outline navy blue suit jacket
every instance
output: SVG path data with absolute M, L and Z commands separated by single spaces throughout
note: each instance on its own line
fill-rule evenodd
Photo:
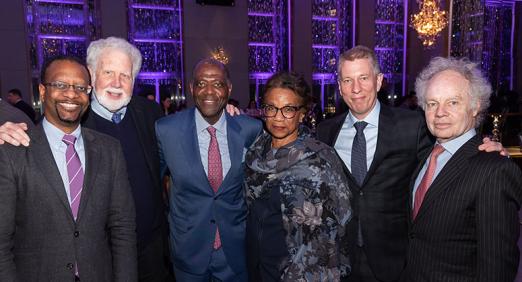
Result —
M 214 193 L 208 181 L 200 156 L 195 119 L 195 107 L 158 120 L 156 124 L 156 132 L 159 146 L 161 170 L 169 169 L 172 177 L 172 183 L 169 196 L 170 211 L 168 216 L 170 225 L 170 236 L 173 262 L 176 267 L 184 271 L 196 274 L 202 274 L 207 271 L 212 251 L 216 227 L 219 228 L 223 250 L 229 265 L 237 274 L 246 271 L 245 260 L 245 221 L 247 211 L 244 196 L 244 170 L 243 157 L 246 150 L 254 141 L 262 130 L 261 122 L 243 115 L 232 117 L 226 114 L 227 126 L 227 136 L 231 162 L 231 168 L 225 176 L 218 192 Z

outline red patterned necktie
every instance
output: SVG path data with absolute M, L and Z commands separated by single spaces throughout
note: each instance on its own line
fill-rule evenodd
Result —
M 437 159 L 440 154 L 445 151 L 444 147 L 439 144 L 437 144 L 432 151 L 428 166 L 426 171 L 416 191 L 415 196 L 414 208 L 413 211 L 412 218 L 415 219 L 421 206 L 425 196 L 432 181 L 437 165 Z
M 62 140 L 67 146 L 66 153 L 65 152 L 66 158 L 67 170 L 69 182 L 70 202 L 70 206 L 75 220 L 77 219 L 78 211 L 81 198 L 81 194 L 83 186 L 84 174 L 79 157 L 74 147 L 76 137 L 72 135 L 65 134 Z
M 211 137 L 208 152 L 208 179 L 211 186 L 215 194 L 218 190 L 223 180 L 223 175 L 221 158 L 218 144 L 216 136 L 216 129 L 210 125 L 207 129 Z M 221 246 L 221 242 L 219 232 L 220 231 L 216 228 L 215 240 L 213 245 L 214 249 L 219 249 Z

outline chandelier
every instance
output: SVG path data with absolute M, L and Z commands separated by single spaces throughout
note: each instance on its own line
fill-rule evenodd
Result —
M 224 65 L 228 64 L 229 60 L 229 56 L 227 55 L 225 49 L 221 46 L 217 46 L 211 53 L 211 57 L 216 60 L 224 64 Z
M 417 31 L 419 39 L 421 39 L 424 46 L 428 47 L 433 45 L 440 32 L 445 28 L 448 22 L 446 16 L 446 11 L 441 11 L 437 4 L 437 0 L 419 0 L 420 5 L 421 9 L 417 14 L 413 14 L 411 18 L 411 26 Z

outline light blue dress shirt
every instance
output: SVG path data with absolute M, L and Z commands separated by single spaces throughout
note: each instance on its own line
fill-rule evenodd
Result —
M 208 152 L 211 136 L 207 129 L 210 125 L 203 117 L 197 108 L 195 111 L 195 119 L 199 148 L 201 159 L 205 172 L 208 177 Z M 216 136 L 218 143 L 221 158 L 223 175 L 223 180 L 231 167 L 231 162 L 229 152 L 227 136 L 227 126 L 226 119 L 224 111 L 221 116 L 217 122 L 213 126 L 216 130 Z
M 94 91 L 94 89 L 91 94 L 92 98 L 91 99 L 91 109 L 97 114 L 101 117 L 107 120 L 112 122 L 112 117 L 114 113 L 111 112 L 101 105 L 98 100 Z M 126 113 L 127 106 L 124 106 L 124 107 L 115 113 L 121 113 L 121 119 L 122 121 Z
M 356 130 L 353 124 L 358 121 L 364 121 L 368 123 L 364 130 L 366 142 L 367 171 L 369 169 L 373 160 L 376 149 L 378 134 L 380 107 L 380 103 L 377 101 L 375 106 L 363 120 L 359 120 L 350 112 L 347 116 L 343 124 L 336 141 L 334 147 L 342 160 L 350 171 L 352 171 L 351 164 L 351 156 L 353 141 L 356 134 Z
M 69 188 L 69 180 L 68 176 L 66 159 L 65 152 L 66 154 L 67 145 L 62 141 L 63 137 L 66 133 L 59 129 L 49 122 L 44 118 L 42 122 L 42 125 L 51 149 L 53 156 L 62 179 L 69 203 L 71 203 L 71 200 Z M 69 135 L 73 135 L 77 138 L 74 146 L 76 151 L 79 156 L 82 166 L 83 171 L 85 172 L 85 155 L 84 144 L 83 139 L 81 133 L 81 127 L 80 125 Z
M 441 144 L 445 148 L 444 152 L 440 154 L 437 158 L 437 164 L 434 175 L 432 179 L 432 183 L 434 181 L 440 172 L 454 154 L 469 140 L 476 135 L 476 129 L 471 129 L 462 135 L 454 139 L 447 142 Z M 427 169 L 431 155 L 430 153 L 418 175 L 415 181 L 412 199 L 412 208 L 415 201 L 415 194 L 422 179 Z M 432 184 L 429 182 L 428 187 Z M 436 144 L 439 144 L 437 141 Z

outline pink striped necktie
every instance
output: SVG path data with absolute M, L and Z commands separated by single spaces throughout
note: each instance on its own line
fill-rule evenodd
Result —
M 412 218 L 415 219 L 419 211 L 425 196 L 432 181 L 437 165 L 437 160 L 438 156 L 444 152 L 445 150 L 443 146 L 439 144 L 437 144 L 432 151 L 428 166 L 426 171 L 416 191 L 415 196 L 414 208 L 413 211 Z
M 67 164 L 67 170 L 69 182 L 70 206 L 75 220 L 77 219 L 78 211 L 81 198 L 81 194 L 83 186 L 84 174 L 81 164 L 80 159 L 74 147 L 76 137 L 72 135 L 65 134 L 62 140 L 67 146 L 66 153 L 65 153 Z
M 223 178 L 222 165 L 220 153 L 216 135 L 216 129 L 210 125 L 207 129 L 211 137 L 208 152 L 208 179 L 211 186 L 215 194 L 218 190 L 222 182 Z M 216 227 L 216 232 L 214 244 L 214 249 L 220 249 L 221 245 L 219 230 Z

